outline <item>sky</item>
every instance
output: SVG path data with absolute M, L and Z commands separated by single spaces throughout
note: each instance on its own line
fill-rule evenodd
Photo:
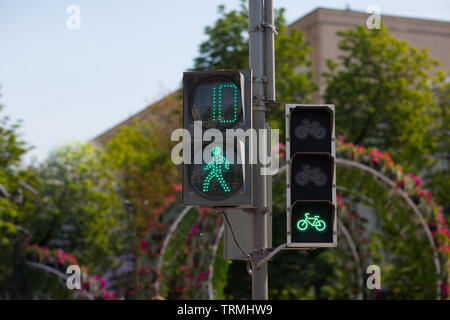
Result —
M 0 0 L 0 103 L 6 106 L 0 114 L 22 120 L 21 137 L 35 148 L 26 154 L 25 161 L 43 161 L 51 150 L 57 146 L 77 140 L 87 142 L 142 109 L 180 87 L 183 72 L 192 67 L 201 42 L 205 41 L 204 28 L 213 24 L 218 17 L 217 8 L 218 4 L 225 4 L 227 9 L 235 9 L 239 7 L 240 0 L 69 0 Z M 405 1 L 365 0 L 330 1 L 274 0 L 276 8 L 285 7 L 288 24 L 319 7 L 341 9 L 348 7 L 352 10 L 365 12 L 370 5 L 377 5 L 381 10 L 381 14 L 450 21 L 450 0 L 409 0 Z M 67 22 L 73 13 L 66 12 L 71 5 L 76 5 L 80 10 L 80 29 L 68 29 Z

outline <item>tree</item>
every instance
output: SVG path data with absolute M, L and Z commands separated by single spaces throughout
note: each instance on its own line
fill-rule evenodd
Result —
M 0 119 L 0 185 L 1 189 L 0 202 L 0 296 L 8 298 L 26 298 L 25 266 L 24 266 L 26 238 L 30 233 L 23 225 L 26 213 L 34 207 L 35 196 L 29 193 L 30 187 L 24 188 L 25 183 L 35 184 L 36 176 L 32 169 L 21 166 L 21 162 L 23 155 L 31 148 L 20 137 L 19 131 L 20 127 L 20 120 L 12 124 L 8 116 L 2 116 Z M 0 112 L 3 110 L 4 106 L 0 104 Z
M 207 26 L 204 33 L 208 36 L 208 40 L 202 43 L 199 48 L 200 56 L 194 59 L 194 66 L 193 70 L 198 71 L 225 69 L 239 69 L 248 67 L 248 56 L 249 52 L 248 43 L 248 39 L 246 32 L 248 25 L 248 11 L 244 1 L 241 1 L 240 11 L 234 10 L 226 13 L 224 4 L 218 7 L 218 13 L 222 16 L 215 23 L 213 27 Z
M 23 223 L 31 234 L 30 242 L 43 247 L 60 248 L 75 255 L 81 263 L 93 271 L 99 272 L 109 270 L 115 266 L 115 254 L 120 244 L 119 238 L 123 213 L 123 205 L 119 202 L 113 182 L 113 177 L 101 160 L 101 156 L 89 144 L 76 143 L 60 147 L 52 152 L 46 161 L 36 168 L 39 179 L 38 191 L 39 197 L 36 207 Z
M 0 288 L 13 272 L 14 260 L 15 253 L 14 248 L 16 238 L 19 228 L 18 223 L 20 216 L 19 196 L 17 192 L 19 176 L 23 173 L 19 170 L 19 166 L 22 156 L 27 152 L 28 148 L 25 142 L 21 140 L 18 131 L 20 127 L 20 122 L 11 123 L 10 118 L 2 115 L 0 119 L 0 185 L 1 189 L 0 202 Z M 0 104 L 0 112 L 2 112 L 4 106 Z
M 296 29 L 288 31 L 283 8 L 275 11 L 275 24 L 278 34 L 275 38 L 276 74 L 277 99 L 281 101 L 300 101 L 304 103 L 310 102 L 310 94 L 316 90 L 317 86 L 312 80 L 311 61 L 307 54 L 312 50 L 306 43 L 303 33 Z M 195 59 L 193 70 L 197 71 L 223 69 L 244 69 L 249 67 L 248 24 L 248 9 L 242 0 L 240 10 L 226 12 L 224 5 L 219 6 L 218 11 L 221 16 L 212 27 L 208 26 L 204 29 L 208 39 L 200 45 L 200 56 Z M 284 136 L 284 110 L 274 109 L 268 114 L 268 118 L 273 127 L 280 129 L 280 136 Z M 298 72 L 301 68 L 304 72 Z
M 438 104 L 438 109 L 434 117 L 435 121 L 435 125 L 433 128 L 433 135 L 436 139 L 437 143 L 437 149 L 436 156 L 439 162 L 437 167 L 430 169 L 426 177 L 427 184 L 431 186 L 436 201 L 444 206 L 444 211 L 448 214 L 450 214 L 450 172 L 449 168 L 450 162 L 450 141 L 449 137 L 450 131 L 450 83 L 447 83 L 437 86 L 434 91 Z
M 157 120 L 149 122 L 136 122 L 130 126 L 124 127 L 113 137 L 106 147 L 106 161 L 110 167 L 116 170 L 119 185 L 123 197 L 131 202 L 134 228 L 132 228 L 140 238 L 150 223 L 156 219 L 158 213 L 156 209 L 164 205 L 165 198 L 173 192 L 173 185 L 179 182 L 179 172 L 172 162 L 170 146 L 167 142 L 170 138 L 171 126 L 166 126 Z
M 407 166 L 418 168 L 431 163 L 430 156 L 436 149 L 436 137 L 432 134 L 433 116 L 436 111 L 436 104 L 432 97 L 432 89 L 429 83 L 441 81 L 442 77 L 441 73 L 431 73 L 438 62 L 430 57 L 426 49 L 418 49 L 409 46 L 406 42 L 395 39 L 384 26 L 377 30 L 369 30 L 363 26 L 346 31 L 339 31 L 338 35 L 342 37 L 338 45 L 343 52 L 339 57 L 337 62 L 328 59 L 329 72 L 324 74 L 328 86 L 323 100 L 336 105 L 336 122 L 337 132 L 345 136 L 347 140 L 388 151 L 393 155 L 393 159 Z

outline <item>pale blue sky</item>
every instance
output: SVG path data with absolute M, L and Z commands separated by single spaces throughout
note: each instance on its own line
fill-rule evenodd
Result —
M 217 6 L 224 2 L 228 8 L 238 8 L 239 0 L 189 0 L 142 1 L 132 0 L 0 0 L 0 75 L 1 95 L 0 102 L 6 106 L 4 114 L 24 121 L 21 131 L 25 140 L 36 148 L 26 156 L 27 161 L 36 156 L 41 162 L 52 148 L 73 140 L 87 141 L 142 109 L 147 105 L 179 87 L 183 71 L 192 67 L 194 58 L 198 55 L 198 45 L 206 39 L 203 32 L 205 26 L 210 25 L 217 19 Z M 275 0 L 275 7 L 285 7 L 288 22 L 292 22 L 318 7 L 344 9 L 347 3 L 352 10 L 365 11 L 368 6 L 375 4 L 379 6 L 382 14 L 444 20 L 449 21 L 450 5 L 449 0 L 423 1 L 416 0 L 400 1 L 371 0 L 367 1 L 325 1 Z M 72 4 L 81 7 L 81 30 L 70 30 L 66 27 L 67 9 Z

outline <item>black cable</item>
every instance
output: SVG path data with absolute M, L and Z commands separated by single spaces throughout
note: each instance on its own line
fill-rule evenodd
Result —
M 252 258 L 250 254 L 249 254 L 244 250 L 242 249 L 237 240 L 235 236 L 234 231 L 229 220 L 225 211 L 223 211 L 223 214 L 227 222 L 232 234 L 234 241 L 242 253 L 247 257 L 255 264 L 256 264 L 256 261 Z

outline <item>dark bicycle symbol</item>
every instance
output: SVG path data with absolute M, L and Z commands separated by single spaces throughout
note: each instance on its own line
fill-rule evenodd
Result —
M 308 165 L 306 165 L 302 167 L 302 171 L 301 171 L 296 174 L 295 179 L 296 183 L 300 186 L 305 186 L 310 182 L 311 182 L 318 186 L 322 186 L 325 185 L 326 181 L 326 175 L 317 167 L 312 168 Z
M 295 128 L 294 132 L 295 136 L 299 139 L 304 139 L 308 137 L 308 135 L 312 135 L 312 137 L 318 140 L 320 140 L 324 138 L 326 134 L 326 130 L 321 126 L 319 122 L 315 121 L 310 121 L 310 119 L 303 119 L 300 125 Z

